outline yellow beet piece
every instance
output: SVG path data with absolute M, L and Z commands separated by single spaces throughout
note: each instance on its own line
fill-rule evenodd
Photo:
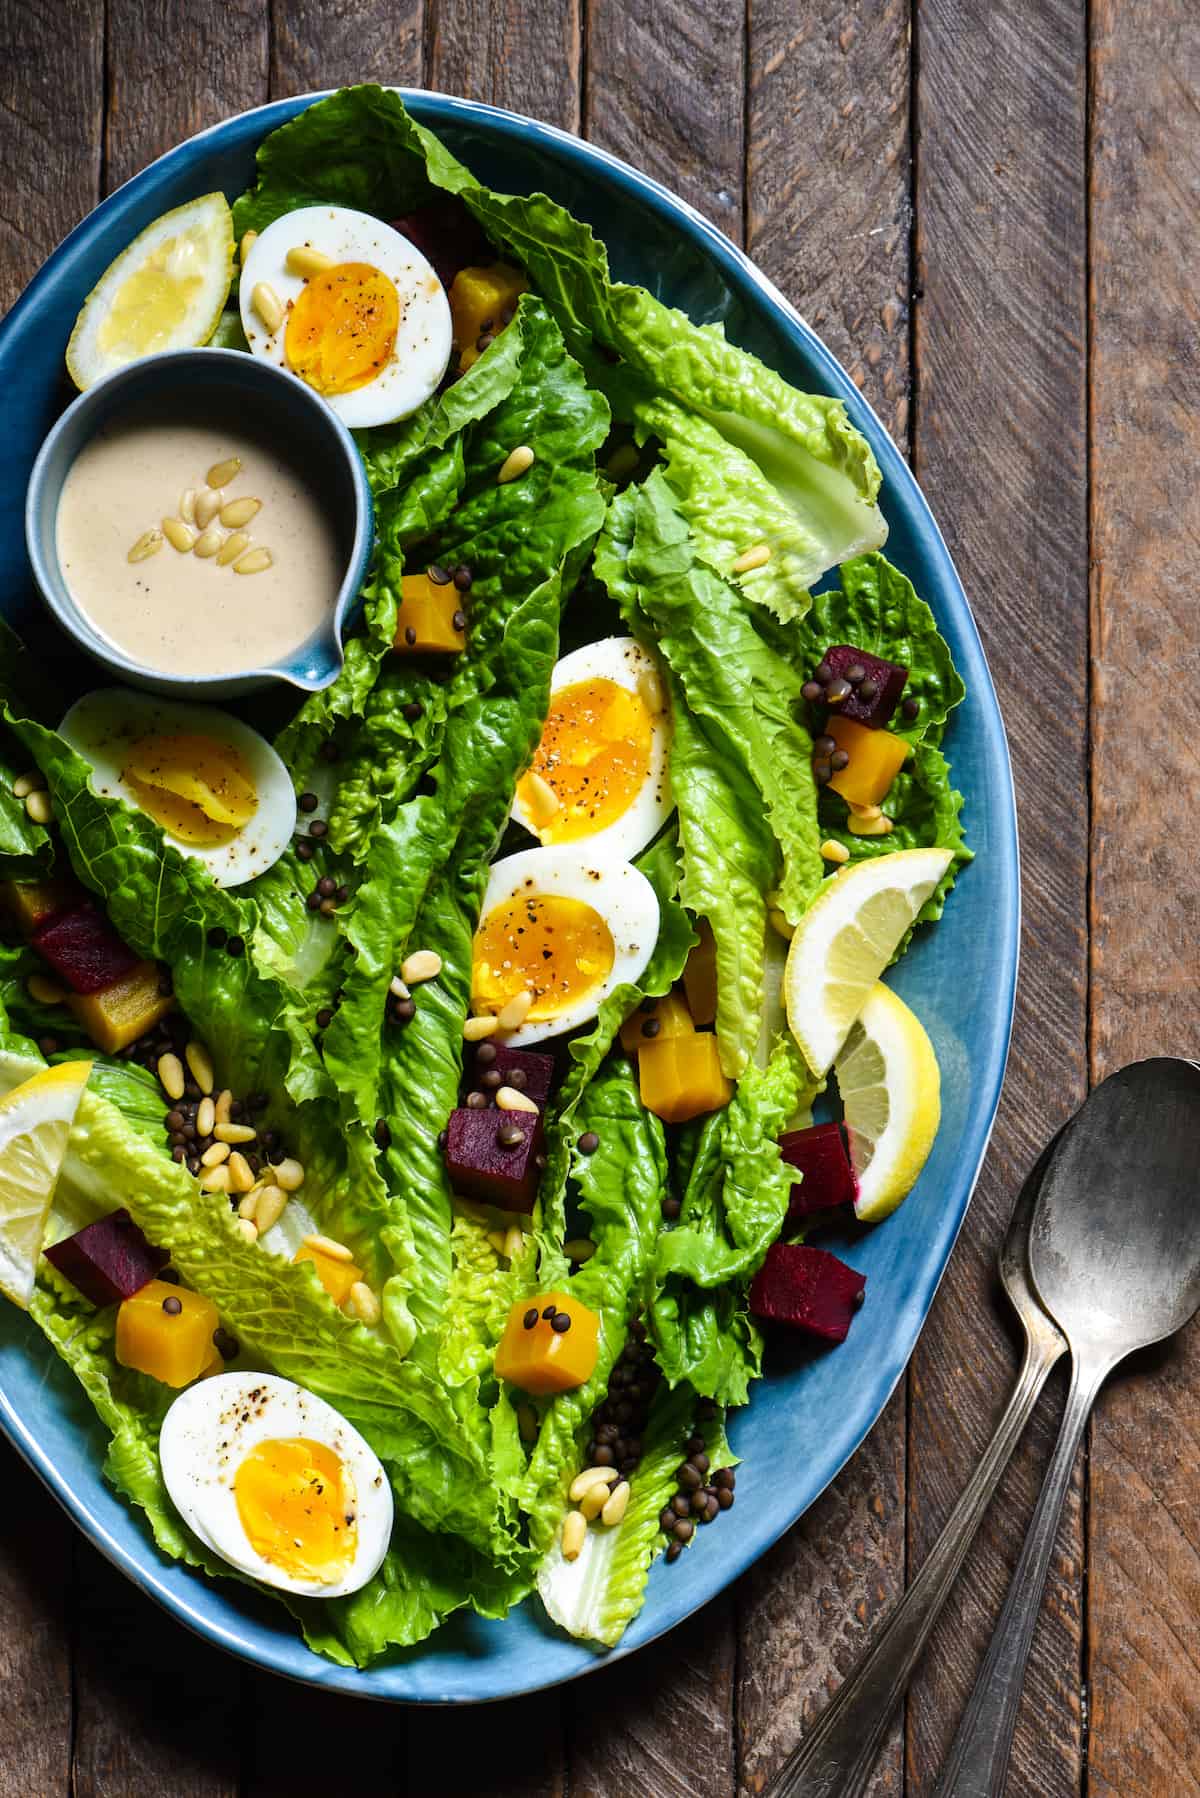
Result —
M 663 997 L 644 1003 L 626 1019 L 620 1030 L 620 1043 L 627 1053 L 634 1054 L 645 1048 L 648 1042 L 693 1033 L 695 1028 L 692 1016 L 682 996 L 672 992 Z
M 697 1033 L 691 1036 L 676 1036 L 658 1039 L 642 1047 L 638 1060 L 641 1098 L 647 1109 L 666 1122 L 677 1123 L 711 1112 L 728 1104 L 733 1088 L 721 1069 L 717 1039 L 713 1033 Z
M 119 1305 L 115 1345 L 117 1362 L 177 1389 L 187 1385 L 204 1373 L 216 1371 L 211 1365 L 214 1359 L 213 1334 L 220 1324 L 216 1307 L 201 1295 L 155 1278 Z
M 530 284 L 523 272 L 502 262 L 485 267 L 467 267 L 460 270 L 449 290 L 454 346 L 459 352 L 459 367 L 463 372 L 471 366 L 483 352 L 478 348 L 478 339 L 485 334 L 496 335 L 504 328 L 503 314 L 515 310 L 521 294 L 528 290 Z
M 868 728 L 854 720 L 835 716 L 829 718 L 825 728 L 828 734 L 849 757 L 848 765 L 832 775 L 828 785 L 849 803 L 861 805 L 878 805 L 886 795 L 909 752 L 909 746 L 904 740 L 885 730 Z
M 717 969 L 715 941 L 711 927 L 706 919 L 700 919 L 696 926 L 700 941 L 690 951 L 683 972 L 683 985 L 694 1024 L 699 1028 L 715 1023 L 717 1008 Z
M 57 912 L 79 906 L 83 896 L 80 888 L 72 882 L 59 879 L 53 879 L 43 882 L 26 882 L 6 881 L 0 884 L 0 897 L 22 936 L 30 936 L 40 925 Z
M 455 625 L 455 617 L 462 617 L 462 597 L 452 582 L 436 584 L 426 574 L 402 576 L 402 594 L 393 649 L 398 654 L 461 653 L 465 647 L 465 628 Z
M 143 960 L 110 986 L 98 993 L 68 996 L 68 1006 L 96 1044 L 104 1053 L 115 1054 L 152 1028 L 172 1008 L 173 998 L 159 991 L 160 973 L 155 963 Z
M 558 1290 L 519 1299 L 513 1306 L 495 1355 L 495 1374 L 531 1394 L 553 1394 L 583 1386 L 594 1371 L 598 1356 L 599 1316 L 571 1295 Z M 554 1320 L 565 1316 L 569 1321 L 566 1328 L 555 1329 Z
M 337 1306 L 343 1306 L 353 1286 L 364 1279 L 363 1271 L 351 1261 L 341 1260 L 327 1254 L 319 1248 L 309 1244 L 302 1244 L 293 1258 L 295 1264 L 310 1262 L 314 1265 L 319 1279 L 326 1292 Z

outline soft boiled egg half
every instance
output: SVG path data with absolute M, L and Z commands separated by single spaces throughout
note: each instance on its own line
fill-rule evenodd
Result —
M 397 231 L 368 214 L 342 207 L 312 206 L 288 212 L 263 230 L 245 252 L 239 287 L 241 321 L 251 351 L 298 376 L 315 389 L 350 428 L 375 426 L 408 416 L 435 392 L 448 364 L 453 340 L 448 297 L 434 269 L 419 249 Z
M 514 1046 L 535 1042 L 573 1029 L 594 1018 L 602 1001 L 619 986 L 639 980 L 657 941 L 660 914 L 657 896 L 650 882 L 631 863 L 594 854 L 591 844 L 527 850 L 493 864 L 472 951 L 472 1006 L 477 1015 L 499 1014 L 523 993 L 531 997 L 524 1021 L 505 1035 Z
M 613 637 L 586 645 L 558 662 L 552 674 L 549 711 L 531 767 L 517 786 L 512 816 L 547 846 L 586 841 L 590 851 L 632 857 L 656 836 L 673 808 L 669 778 L 670 721 L 660 675 L 652 656 L 631 637 Z
M 197 1382 L 172 1403 L 163 1423 L 158 1445 L 163 1475 L 170 1498 L 190 1529 L 217 1555 L 243 1573 L 283 1590 L 318 1597 L 336 1597 L 356 1591 L 374 1577 L 387 1551 L 393 1520 L 392 1491 L 378 1458 L 362 1436 L 328 1403 L 285 1378 L 261 1373 L 225 1373 Z
M 217 886 L 234 887 L 265 871 L 280 857 L 294 833 L 297 806 L 292 781 L 281 759 L 257 732 L 228 714 L 212 707 L 183 705 L 126 689 L 104 689 L 85 696 L 67 713 L 59 733 L 91 767 L 90 786 L 99 797 L 122 799 L 150 816 L 177 850 L 205 865 Z

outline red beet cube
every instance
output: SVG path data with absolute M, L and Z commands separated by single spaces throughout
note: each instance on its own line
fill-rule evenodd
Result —
M 749 1302 L 751 1311 L 762 1320 L 794 1327 L 833 1344 L 844 1341 L 865 1289 L 866 1278 L 827 1251 L 805 1245 L 793 1245 L 777 1242 L 769 1249 L 765 1261 L 751 1283 Z
M 854 1203 L 857 1188 L 841 1127 L 838 1123 L 826 1123 L 787 1133 L 779 1139 L 782 1159 L 802 1172 L 802 1180 L 792 1187 L 788 1215 L 788 1223 L 809 1215 Z
M 138 965 L 138 957 L 122 942 L 104 916 L 93 906 L 88 905 L 53 917 L 32 934 L 31 944 L 73 992 L 84 996 L 106 990 Z
M 412 242 L 427 258 L 445 287 L 449 288 L 460 268 L 494 260 L 494 254 L 482 229 L 462 202 L 454 197 L 446 196 L 440 200 L 392 221 L 393 227 Z
M 836 645 L 826 650 L 822 659 L 830 670 L 832 678 L 847 678 L 847 669 L 860 668 L 864 670 L 863 679 L 852 684 L 851 693 L 835 708 L 839 714 L 852 719 L 869 728 L 884 728 L 893 716 L 908 678 L 908 669 L 849 645 Z
M 485 1074 L 500 1074 L 499 1085 L 511 1085 L 544 1109 L 549 1096 L 554 1074 L 554 1056 L 486 1042 L 476 1049 L 473 1077 L 469 1085 L 491 1095 L 498 1083 L 492 1081 L 487 1087 L 480 1084 Z
M 159 1274 L 171 1258 L 166 1251 L 153 1247 L 123 1208 L 107 1215 L 46 1250 L 46 1257 L 92 1304 L 103 1308 L 133 1295 Z
M 533 1210 L 544 1161 L 544 1133 L 541 1114 L 460 1108 L 450 1114 L 444 1160 L 452 1186 L 460 1195 L 488 1202 L 505 1210 L 528 1214 Z

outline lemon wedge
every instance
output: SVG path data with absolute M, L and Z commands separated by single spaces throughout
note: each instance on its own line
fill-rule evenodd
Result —
M 930 1152 L 940 1120 L 940 1071 L 930 1039 L 914 1013 L 882 983 L 874 985 L 834 1065 L 843 1104 L 851 1161 L 858 1183 L 856 1213 L 860 1221 L 875 1223 L 889 1215 L 912 1189 Z
M 899 851 L 851 864 L 826 881 L 793 935 L 784 976 L 784 993 L 789 1027 L 814 1075 L 825 1075 L 877 980 L 951 863 L 952 851 L 940 847 Z
M 0 1292 L 23 1309 L 28 1309 L 47 1220 L 75 1114 L 93 1065 L 86 1061 L 71 1061 L 40 1071 L 0 1099 Z
M 223 194 L 210 193 L 163 214 L 143 230 L 110 265 L 87 298 L 79 314 L 66 352 L 66 370 L 81 391 L 129 362 L 151 353 L 203 345 L 213 336 L 226 302 L 232 278 L 234 242 L 232 216 Z

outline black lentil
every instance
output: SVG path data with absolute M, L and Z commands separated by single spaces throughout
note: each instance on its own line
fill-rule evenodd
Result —
M 374 1130 L 374 1139 L 377 1146 L 382 1150 L 391 1146 L 391 1134 L 390 1127 L 384 1118 L 378 1118 Z
M 465 1103 L 467 1108 L 474 1110 L 485 1109 L 489 1102 L 487 1096 L 481 1091 L 473 1090 L 467 1094 Z
M 231 935 L 226 942 L 226 951 L 232 958 L 239 958 L 243 955 L 245 948 L 245 939 L 240 935 Z
M 569 1313 L 558 1311 L 551 1319 L 551 1329 L 558 1334 L 565 1334 L 570 1330 L 572 1321 Z
M 417 639 L 417 634 L 415 628 L 411 626 L 406 626 L 404 634 L 406 644 L 410 647 L 415 646 Z
M 673 1195 L 669 1195 L 662 1200 L 661 1209 L 663 1218 L 668 1221 L 675 1221 L 681 1214 L 681 1200 Z
M 418 701 L 409 701 L 402 708 L 402 715 L 408 722 L 415 722 L 423 715 L 423 707 Z
M 495 1045 L 487 1042 L 481 1042 L 476 1049 L 475 1056 L 477 1065 L 485 1068 L 491 1065 L 496 1059 L 497 1051 Z
M 209 946 L 216 948 L 223 947 L 227 941 L 228 933 L 224 927 L 218 925 L 209 929 L 207 933 L 207 942 Z
M 528 1330 L 534 1328 L 538 1320 L 538 1312 L 536 1307 L 531 1307 L 525 1313 L 523 1319 L 523 1327 Z
M 577 1146 L 580 1153 L 591 1156 L 600 1146 L 600 1139 L 596 1132 L 587 1131 L 579 1138 Z
M 300 795 L 298 802 L 299 809 L 303 812 L 310 813 L 317 810 L 319 803 L 318 795 L 312 791 L 306 791 Z
M 828 759 L 832 772 L 838 772 L 848 766 L 850 758 L 847 751 L 838 748 Z
M 915 720 L 920 711 L 920 702 L 914 697 L 909 696 L 903 700 L 901 706 L 902 717 L 910 721 Z
M 445 585 L 450 583 L 452 577 L 450 571 L 441 565 L 434 563 L 429 565 L 426 572 L 429 579 L 434 585 Z
M 815 679 L 804 682 L 801 689 L 802 697 L 809 702 L 814 704 L 824 700 L 824 689 L 822 684 Z
M 334 1013 L 332 1009 L 328 1007 L 323 1007 L 317 1012 L 315 1021 L 318 1029 L 323 1030 L 327 1029 L 333 1021 Z
M 183 1311 L 182 1301 L 173 1295 L 162 1300 L 162 1310 L 168 1315 L 173 1316 L 178 1315 Z
M 331 877 L 326 875 L 319 879 L 315 891 L 323 898 L 330 897 L 336 892 L 337 882 Z
M 456 589 L 461 592 L 469 591 L 472 584 L 472 570 L 465 564 L 459 564 L 454 571 L 453 579 Z
M 219 1326 L 213 1333 L 213 1343 L 219 1354 L 227 1361 L 236 1358 L 240 1350 L 240 1344 L 237 1338 L 228 1332 L 223 1327 Z
M 842 677 L 838 677 L 826 683 L 825 692 L 825 700 L 828 705 L 833 706 L 841 704 L 852 693 L 852 688 L 848 680 Z
M 557 1308 L 554 1304 L 550 1304 L 541 1312 L 542 1318 L 546 1321 L 551 1321 L 556 1314 Z
M 339 752 L 336 743 L 330 738 L 323 742 L 318 753 L 321 759 L 328 764 L 337 761 Z
M 466 625 L 466 614 L 461 610 L 456 610 L 452 616 L 452 626 L 455 631 L 460 632 L 464 632 Z
M 499 1146 L 506 1148 L 515 1148 L 521 1146 L 525 1140 L 525 1132 L 519 1127 L 512 1124 L 506 1124 L 500 1128 L 497 1134 L 497 1142 Z
M 480 1077 L 480 1083 L 483 1088 L 490 1091 L 496 1091 L 503 1082 L 502 1075 L 498 1070 L 490 1068 Z
M 668 1546 L 666 1551 L 665 1558 L 668 1562 L 673 1562 L 678 1559 L 682 1551 L 683 1544 L 677 1540 L 671 1542 Z

